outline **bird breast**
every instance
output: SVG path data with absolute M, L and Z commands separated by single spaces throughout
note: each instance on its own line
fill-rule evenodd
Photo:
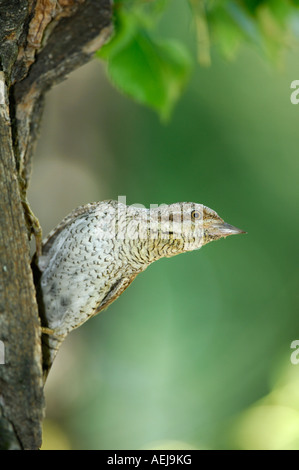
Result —
M 138 270 L 138 266 L 128 265 L 123 243 L 115 237 L 104 237 L 99 232 L 99 218 L 90 216 L 87 222 L 86 218 L 75 220 L 58 234 L 48 251 L 39 258 L 38 267 L 42 273 L 40 283 L 43 294 L 43 301 L 49 328 L 55 329 L 56 333 L 65 334 L 85 321 L 91 316 L 116 283 L 125 277 L 130 277 L 134 270 Z

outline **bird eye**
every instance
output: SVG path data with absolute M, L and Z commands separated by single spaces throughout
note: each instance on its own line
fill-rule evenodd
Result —
M 191 212 L 191 217 L 193 220 L 201 218 L 200 217 L 200 212 L 199 212 L 195 210 Z

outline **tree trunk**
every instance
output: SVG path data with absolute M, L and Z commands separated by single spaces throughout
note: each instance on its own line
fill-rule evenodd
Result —
M 41 232 L 38 221 L 31 212 L 26 196 L 29 180 L 33 154 L 39 130 L 45 92 L 54 84 L 65 78 L 68 73 L 89 60 L 111 34 L 111 0 L 0 0 L 0 228 L 0 351 L 4 348 L 4 357 L 2 361 L 0 352 L 0 449 L 38 449 L 41 445 L 41 426 L 44 408 L 41 349 L 41 331 L 29 254 L 29 238 L 34 232 L 37 242 L 37 250 L 40 246 Z

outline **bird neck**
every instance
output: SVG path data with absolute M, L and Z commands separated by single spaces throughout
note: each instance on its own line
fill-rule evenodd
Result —
M 126 250 L 130 255 L 131 262 L 135 263 L 137 267 L 144 267 L 164 257 L 172 257 L 185 251 L 185 245 L 182 238 L 175 238 L 172 236 L 161 238 L 152 236 L 147 238 L 139 238 L 133 241 L 129 240 L 125 241 Z

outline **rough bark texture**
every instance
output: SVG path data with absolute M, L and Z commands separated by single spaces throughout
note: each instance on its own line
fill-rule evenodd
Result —
M 31 212 L 26 196 L 34 150 L 43 108 L 44 95 L 51 86 L 65 78 L 68 73 L 89 60 L 111 34 L 111 0 L 0 0 L 0 228 L 0 339 L 5 345 L 5 365 L 0 365 L 0 449 L 38 449 L 41 444 L 41 426 L 44 407 L 40 341 L 41 337 L 40 324 L 30 263 L 28 239 L 31 233 L 40 236 L 38 221 Z
M 34 448 L 41 438 L 40 425 L 42 417 L 43 401 L 40 358 L 41 353 L 38 316 L 35 298 L 35 291 L 31 276 L 27 236 L 23 210 L 20 201 L 20 195 L 12 144 L 8 103 L 0 106 L 0 208 L 0 261 L 0 334 L 5 346 L 5 358 L 6 364 L 0 366 L 0 448 Z

